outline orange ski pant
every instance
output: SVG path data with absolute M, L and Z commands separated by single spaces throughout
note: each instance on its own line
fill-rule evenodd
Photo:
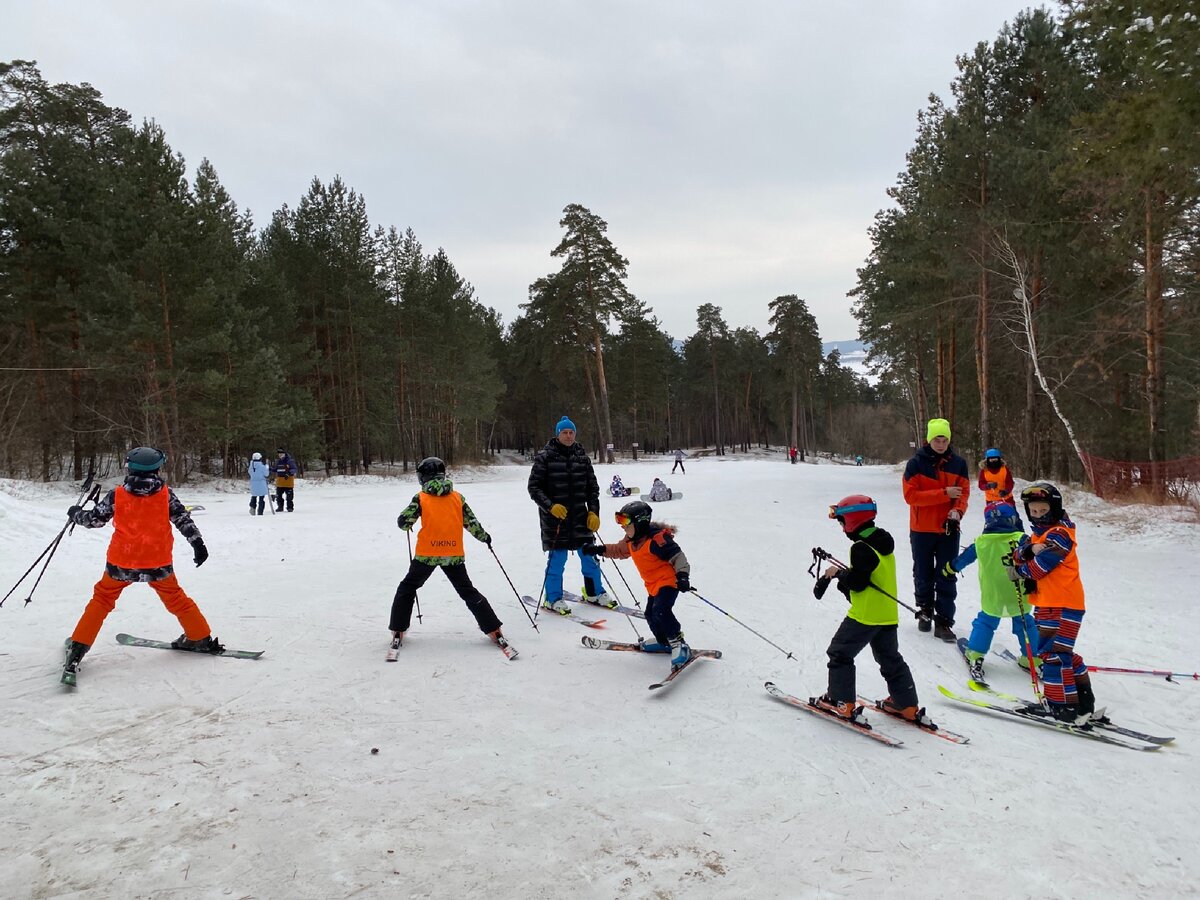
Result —
M 116 602 L 122 591 L 132 583 L 114 579 L 106 572 L 95 586 L 93 594 L 72 634 L 72 640 L 90 646 L 94 643 L 107 615 L 115 608 Z M 174 573 L 162 579 L 148 583 L 157 593 L 165 608 L 179 619 L 188 640 L 199 640 L 210 635 L 211 631 L 209 624 L 195 603 L 181 588 Z

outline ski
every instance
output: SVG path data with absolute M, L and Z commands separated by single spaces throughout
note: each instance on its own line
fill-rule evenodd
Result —
M 1103 732 L 1089 724 L 1081 726 L 1029 713 L 1019 709 L 990 703 L 979 699 L 961 696 L 939 684 L 938 689 L 945 696 L 956 701 L 1000 713 L 1029 722 L 1050 727 L 1063 732 L 1130 749 L 1144 751 L 1160 750 L 1162 743 L 1136 743 L 1132 740 L 1125 740 Z
M 908 719 L 881 706 L 882 701 L 874 700 L 860 696 L 857 701 L 863 706 L 913 726 L 924 732 L 956 744 L 966 744 L 971 741 L 968 737 L 937 726 L 929 727 Z
M 144 647 L 198 653 L 209 656 L 245 659 L 258 659 L 264 655 L 265 651 L 226 650 L 220 653 L 210 653 L 206 651 L 191 651 L 173 647 L 171 642 L 135 637 L 124 633 L 116 635 L 117 642 L 127 646 Z
M 652 684 L 648 686 L 648 690 L 656 690 L 664 688 L 668 686 L 685 671 L 689 669 L 697 660 L 707 658 L 720 658 L 720 651 L 710 651 L 703 654 L 692 650 L 687 660 L 682 665 L 674 666 L 668 676 L 661 681 Z
M 583 646 L 592 649 L 599 649 L 616 651 L 643 652 L 658 654 L 668 653 L 670 649 L 665 649 L 661 651 L 645 651 L 640 643 L 620 642 L 593 638 L 584 636 L 581 640 Z M 705 649 L 691 649 L 692 656 L 719 659 L 722 655 L 722 651 Z
M 968 686 L 973 690 L 991 690 L 985 681 L 977 681 L 970 677 L 971 666 L 971 662 L 967 656 L 968 642 L 968 638 L 958 638 L 956 645 L 968 669 Z
M 398 660 L 399 651 L 402 645 L 403 637 L 399 632 L 394 632 L 393 637 L 388 649 L 385 659 L 388 662 L 394 662 Z
M 568 619 L 586 627 L 593 628 L 604 628 L 605 619 L 594 620 L 586 619 L 576 615 L 574 611 L 563 613 L 546 608 L 548 614 Z M 524 604 L 533 609 L 539 609 L 540 606 L 538 602 L 528 595 L 524 595 L 521 599 Z
M 813 704 L 811 699 L 807 702 L 780 689 L 772 682 L 767 681 L 764 686 L 770 696 L 794 707 L 812 713 L 841 726 L 872 739 L 889 747 L 902 747 L 903 741 L 879 731 L 868 724 L 856 724 L 834 713 Z
M 504 636 L 501 635 L 492 639 L 493 641 L 510 661 L 518 658 L 519 654 L 517 650 L 512 646 Z
M 611 607 L 604 604 L 597 603 L 592 599 L 564 590 L 563 599 L 570 601 L 598 607 L 602 609 L 606 609 L 618 614 L 630 616 L 642 619 L 646 618 L 644 611 L 637 608 L 620 605 Z

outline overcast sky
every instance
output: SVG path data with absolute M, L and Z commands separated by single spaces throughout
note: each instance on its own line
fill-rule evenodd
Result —
M 337 175 L 365 197 L 372 223 L 413 229 L 429 253 L 442 246 L 482 301 L 512 322 L 533 280 L 559 267 L 549 254 L 559 239 L 562 207 L 579 202 L 609 222 L 609 236 L 629 262 L 629 285 L 678 339 L 693 333 L 697 304 L 716 303 L 730 325 L 767 330 L 768 302 L 791 292 L 807 299 L 826 341 L 853 338 L 857 330 L 846 295 L 869 249 L 867 230 L 903 164 L 929 93 L 948 98 L 957 55 L 995 38 L 1003 23 L 1032 4 L 1001 0 L 874 0 L 870 2 L 690 2 L 545 0 L 320 2 L 294 0 L 169 3 L 42 1 L 7 4 L 0 33 L 0 60 L 35 59 L 47 81 L 94 84 L 109 104 L 158 122 L 190 167 L 208 157 L 234 199 L 261 227 L 281 204 L 295 205 L 315 176 L 327 182 Z

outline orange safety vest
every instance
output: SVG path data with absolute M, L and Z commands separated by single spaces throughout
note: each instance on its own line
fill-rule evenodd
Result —
M 428 557 L 460 557 L 465 555 L 463 536 L 463 498 L 457 491 L 445 495 L 437 496 L 423 492 L 418 495 L 422 524 L 417 538 L 416 555 Z
M 1077 610 L 1085 610 L 1084 592 L 1080 576 L 1074 528 L 1061 524 L 1050 527 L 1045 533 L 1031 535 L 1030 541 L 1033 546 L 1045 543 L 1048 535 L 1055 530 L 1068 534 L 1072 542 L 1072 549 L 1060 563 L 1046 575 L 1037 581 L 1037 591 L 1029 596 L 1029 600 L 1036 606 L 1065 608 Z
M 119 486 L 114 493 L 114 533 L 107 552 L 107 563 L 124 569 L 154 569 L 172 565 L 173 536 L 169 510 L 169 489 L 165 486 L 148 496 L 137 496 Z
M 652 537 L 636 545 L 630 544 L 630 554 L 644 582 L 649 596 L 655 596 L 662 587 L 677 587 L 675 569 L 670 563 L 654 555 L 650 550 L 652 541 L 663 547 L 671 533 L 664 531 L 659 531 Z
M 995 473 L 985 466 L 979 479 L 984 482 L 993 482 L 998 486 L 994 488 L 985 488 L 986 503 L 1001 501 L 1009 502 L 1012 497 L 1001 496 L 1000 491 L 1004 489 L 1008 480 L 1008 471 L 1006 465 L 1002 465 Z

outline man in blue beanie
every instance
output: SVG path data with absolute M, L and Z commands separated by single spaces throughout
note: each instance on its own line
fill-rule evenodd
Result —
M 576 440 L 576 425 L 564 415 L 555 426 L 555 435 L 535 457 L 528 483 L 528 492 L 538 507 L 543 549 L 549 553 L 546 574 L 543 606 L 565 616 L 572 610 L 563 599 L 563 574 L 569 553 L 593 542 L 593 536 L 599 527 L 599 485 L 587 452 Z M 604 590 L 599 565 L 595 557 L 580 554 L 585 596 L 592 602 L 609 607 L 617 605 Z

